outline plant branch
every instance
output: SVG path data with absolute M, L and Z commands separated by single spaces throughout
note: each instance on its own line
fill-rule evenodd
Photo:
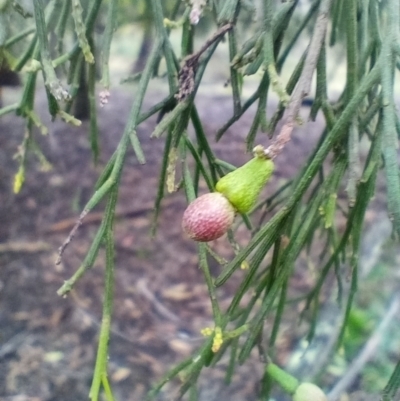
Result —
M 325 38 L 327 27 L 329 20 L 328 15 L 333 0 L 325 0 L 321 2 L 315 26 L 304 65 L 302 73 L 290 99 L 283 118 L 283 125 L 275 141 L 264 151 L 272 160 L 281 153 L 286 143 L 290 141 L 292 132 L 294 128 L 296 119 L 301 106 L 302 101 L 309 92 L 311 85 L 312 77 L 317 64 L 320 51 L 323 42 Z
M 396 110 L 394 98 L 394 77 L 395 47 L 398 39 L 399 19 L 399 3 L 395 0 L 389 0 L 387 6 L 386 14 L 387 24 L 387 31 L 383 42 L 381 55 L 382 59 L 381 66 L 381 77 L 383 101 L 383 107 L 382 111 L 383 115 L 382 124 L 383 134 L 382 151 L 385 162 L 385 170 L 387 182 L 388 202 L 388 207 L 390 216 L 393 221 L 395 230 L 400 237 L 400 182 L 397 151 L 398 145 L 398 141 L 396 133 Z
M 49 46 L 46 29 L 46 24 L 44 14 L 44 5 L 43 0 L 34 0 L 34 4 L 35 18 L 38 38 L 40 49 L 41 61 L 43 68 L 45 83 L 51 93 L 57 101 L 64 100 L 64 101 L 69 99 L 69 94 L 62 86 L 56 75 L 51 59 L 49 50 Z
M 60 265 L 62 256 L 66 248 L 72 240 L 87 214 L 91 211 L 112 188 L 118 180 L 122 171 L 123 166 L 129 140 L 135 130 L 139 120 L 141 107 L 153 70 L 159 52 L 162 47 L 163 39 L 159 38 L 154 45 L 144 72 L 143 73 L 140 81 L 137 95 L 134 102 L 120 142 L 118 146 L 115 161 L 108 177 L 96 191 L 86 205 L 75 225 L 66 239 L 59 249 L 59 255 L 55 263 Z
M 227 32 L 233 28 L 233 23 L 229 23 L 222 26 L 211 38 L 206 41 L 199 51 L 185 58 L 184 63 L 179 73 L 179 91 L 176 97 L 180 102 L 184 101 L 188 96 L 192 94 L 195 89 L 195 77 L 199 62 L 200 56 L 216 42 Z
M 92 401 L 97 401 L 101 384 L 104 380 L 104 376 L 107 376 L 107 368 L 108 346 L 110 333 L 112 308 L 114 296 L 114 272 L 115 268 L 114 253 L 114 244 L 113 231 L 114 215 L 118 194 L 118 186 L 111 192 L 105 215 L 105 233 L 104 237 L 106 249 L 106 270 L 102 320 L 101 324 L 98 349 L 92 385 L 90 390 L 89 397 Z M 108 382 L 106 379 L 106 389 L 108 393 Z

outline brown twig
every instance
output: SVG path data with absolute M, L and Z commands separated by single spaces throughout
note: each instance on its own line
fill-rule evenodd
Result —
M 179 91 L 175 98 L 179 101 L 182 101 L 193 92 L 195 84 L 194 83 L 195 76 L 199 61 L 200 56 L 217 40 L 227 32 L 234 27 L 232 23 L 227 24 L 222 26 L 219 30 L 215 32 L 213 36 L 204 43 L 200 50 L 184 59 L 184 63 L 178 74 L 179 82 Z
M 83 220 L 90 210 L 84 209 L 76 222 L 70 233 L 59 249 L 59 255 L 56 261 L 56 265 L 58 265 L 61 263 L 61 259 L 64 252 L 66 248 L 72 240 L 74 237 L 77 231 L 82 224 Z
M 302 100 L 309 94 L 313 74 L 316 67 L 321 48 L 326 32 L 329 20 L 328 15 L 333 0 L 325 0 L 321 3 L 314 30 L 311 40 L 301 75 L 288 103 L 286 110 L 282 119 L 283 124 L 275 140 L 265 151 L 266 155 L 270 158 L 273 159 L 281 153 L 286 143 L 290 141 L 292 132 L 294 128 L 296 119 L 301 106 Z
M 72 228 L 67 238 L 64 242 L 59 249 L 59 255 L 56 261 L 56 265 L 60 265 L 62 256 L 66 248 L 73 239 L 79 227 L 83 224 L 83 219 L 87 216 L 88 211 L 84 210 L 79 217 L 78 220 L 72 219 L 67 219 L 59 222 L 49 227 L 45 232 L 48 233 L 53 233 L 58 231 L 65 230 Z M 146 207 L 138 209 L 130 210 L 121 210 L 116 212 L 115 217 L 126 217 L 128 216 L 133 217 L 139 216 L 149 211 L 151 207 Z M 100 222 L 104 216 L 103 211 L 98 213 L 94 213 L 89 216 L 85 219 L 85 224 L 91 224 Z

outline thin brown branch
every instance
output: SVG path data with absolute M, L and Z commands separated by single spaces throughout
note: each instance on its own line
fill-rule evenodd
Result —
M 220 38 L 233 27 L 233 23 L 229 23 L 224 25 L 214 33 L 214 35 L 204 43 L 200 50 L 184 59 L 184 63 L 182 67 L 179 72 L 179 91 L 176 97 L 178 101 L 182 101 L 193 92 L 195 84 L 194 83 L 195 76 L 199 61 L 200 56 L 216 41 Z
M 83 220 L 90 210 L 84 209 L 76 222 L 70 233 L 59 249 L 59 255 L 56 261 L 56 265 L 59 265 L 61 262 L 62 256 L 65 250 L 70 243 L 74 237 L 77 231 L 82 224 Z
M 282 120 L 282 125 L 278 134 L 275 140 L 265 151 L 268 156 L 273 159 L 281 153 L 286 143 L 290 141 L 291 137 L 301 105 L 302 101 L 310 91 L 312 78 L 316 67 L 322 44 L 324 40 L 329 20 L 328 15 L 333 0 L 325 0 L 321 3 L 314 30 L 306 57 L 302 73 L 292 94 Z
M 233 23 L 227 23 L 218 29 L 211 38 L 207 40 L 197 53 L 196 53 L 192 56 L 196 56 L 198 58 L 217 40 L 226 33 L 234 27 Z

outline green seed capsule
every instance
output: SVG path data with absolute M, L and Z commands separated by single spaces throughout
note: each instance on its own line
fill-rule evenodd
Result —
M 264 186 L 270 178 L 274 169 L 274 165 L 273 161 L 263 156 L 256 155 L 255 157 L 245 164 L 234 171 L 221 178 L 217 183 L 215 187 L 216 191 L 222 193 L 231 203 L 239 213 L 247 213 L 253 207 L 256 202 L 258 197 Z

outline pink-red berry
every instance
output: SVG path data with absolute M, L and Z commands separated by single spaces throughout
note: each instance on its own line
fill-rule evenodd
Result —
M 235 209 L 223 194 L 217 193 L 209 193 L 199 197 L 189 204 L 183 215 L 182 224 L 182 228 L 191 239 L 201 242 L 206 242 L 214 240 L 226 233 L 233 223 L 235 215 Z

